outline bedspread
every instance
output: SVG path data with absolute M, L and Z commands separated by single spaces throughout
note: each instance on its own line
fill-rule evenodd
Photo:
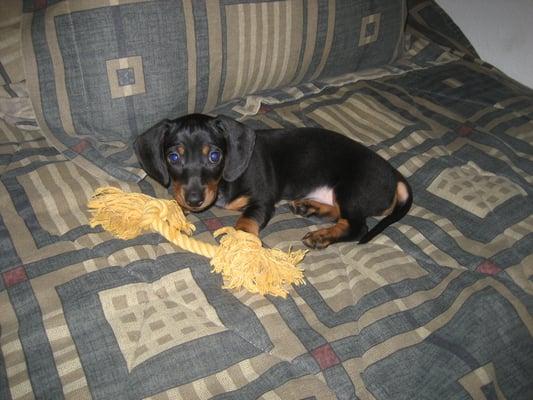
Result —
M 307 254 L 303 264 L 307 284 L 292 288 L 287 299 L 223 290 L 221 276 L 212 273 L 207 259 L 180 251 L 156 234 L 147 234 L 132 240 L 121 240 L 88 225 L 87 200 L 98 186 L 108 185 L 168 198 L 166 190 L 148 178 L 137 183 L 92 175 L 49 144 L 39 130 L 22 130 L 0 122 L 0 399 L 50 398 L 93 399 L 253 399 L 533 399 L 533 188 L 533 93 L 480 60 L 457 31 L 440 36 L 424 28 L 423 8 L 413 13 L 405 56 L 389 67 L 364 74 L 349 74 L 320 85 L 312 84 L 250 96 L 219 109 L 255 127 L 321 126 L 340 132 L 369 146 L 399 169 L 413 187 L 414 203 L 410 213 L 367 245 L 341 243 Z M 266 245 L 286 249 L 305 248 L 299 239 L 322 222 L 293 215 L 283 202 L 260 236 Z M 212 231 L 236 222 L 238 213 L 215 208 L 188 217 L 196 226 L 195 238 L 214 243 Z

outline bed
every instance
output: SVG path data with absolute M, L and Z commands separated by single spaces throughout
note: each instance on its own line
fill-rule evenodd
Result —
M 0 139 L 0 399 L 330 399 L 533 399 L 533 93 L 480 58 L 453 22 L 433 1 L 362 1 L 352 8 L 347 1 L 132 1 L 24 1 L 22 5 L 12 0 L 0 28 L 7 43 L 1 50 Z M 287 299 L 224 289 L 221 276 L 212 272 L 207 259 L 179 250 L 154 232 L 124 241 L 88 224 L 87 202 L 96 188 L 106 185 L 168 199 L 167 191 L 142 173 L 131 150 L 131 139 L 159 119 L 190 112 L 229 115 L 255 128 L 319 126 L 338 131 L 370 147 L 396 167 L 413 186 L 414 204 L 409 214 L 367 245 L 341 243 L 307 254 L 303 262 L 305 285 L 291 287 Z M 268 247 L 304 249 L 299 239 L 322 223 L 293 215 L 283 202 L 260 237 Z M 239 213 L 215 208 L 188 217 L 196 225 L 195 238 L 214 244 L 213 230 L 234 224 Z M 218 40 L 213 27 L 222 27 Z

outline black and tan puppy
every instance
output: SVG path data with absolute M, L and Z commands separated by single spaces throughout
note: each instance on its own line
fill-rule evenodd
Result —
M 162 121 L 138 137 L 134 144 L 136 154 L 145 171 L 164 186 L 171 186 L 174 197 L 182 207 L 194 212 L 201 211 L 214 204 L 232 210 L 244 210 L 235 227 L 257 235 L 260 229 L 266 225 L 274 212 L 275 204 L 282 199 L 291 200 L 290 207 L 297 215 L 325 217 L 336 224 L 304 235 L 303 242 L 310 248 L 324 248 L 335 242 L 352 240 L 366 243 L 392 223 L 403 217 L 408 211 L 412 202 L 412 192 L 405 178 L 382 158 L 362 145 L 338 133 L 316 128 L 254 130 L 226 116 L 213 117 L 199 114 L 192 114 L 178 119 Z M 365 219 L 370 216 L 386 216 L 369 232 Z

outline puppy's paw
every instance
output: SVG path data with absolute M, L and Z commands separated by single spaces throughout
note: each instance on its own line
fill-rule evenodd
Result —
M 312 206 L 309 201 L 305 200 L 294 200 L 289 203 L 289 207 L 292 212 L 297 215 L 299 215 L 305 217 L 309 217 L 317 214 L 318 211 L 316 207 Z
M 312 249 L 323 249 L 329 246 L 334 241 L 329 234 L 324 228 L 319 230 L 307 233 L 302 239 L 302 242 L 308 247 Z

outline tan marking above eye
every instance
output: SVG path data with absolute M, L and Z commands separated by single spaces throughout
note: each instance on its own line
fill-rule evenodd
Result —
M 210 150 L 210 146 L 208 145 L 203 145 L 202 149 L 202 153 L 205 157 L 206 156 L 209 154 Z
M 179 145 L 177 148 L 177 151 L 179 155 L 183 156 L 185 153 L 185 147 L 183 145 Z

